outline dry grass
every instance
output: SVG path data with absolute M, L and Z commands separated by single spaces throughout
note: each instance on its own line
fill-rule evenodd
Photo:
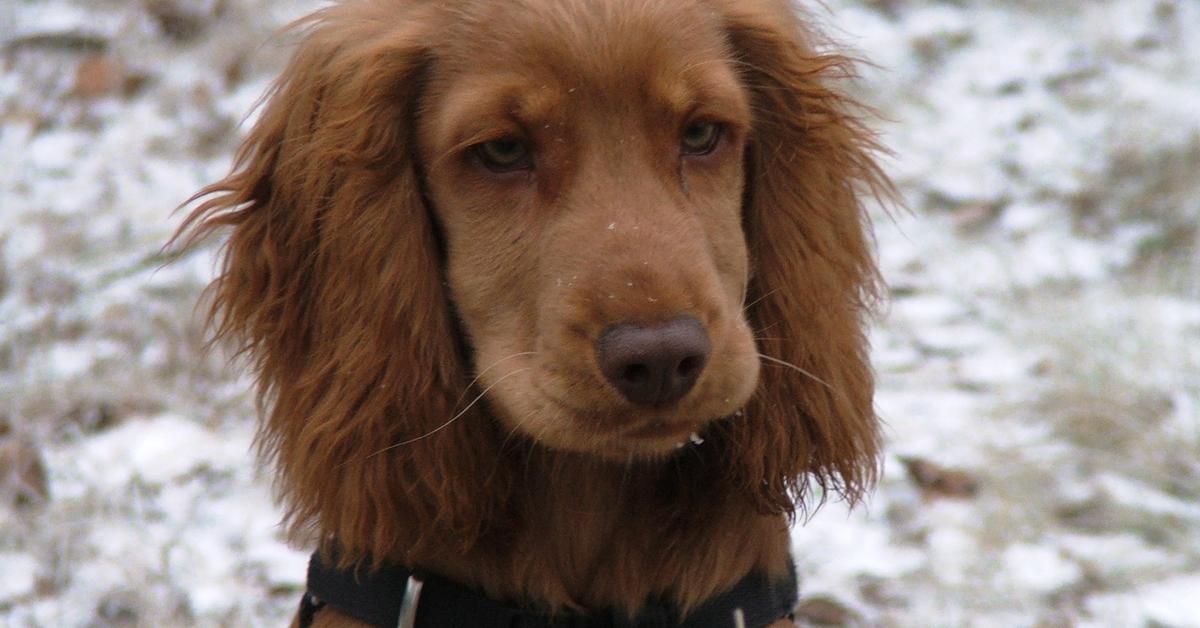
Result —
M 1045 437 L 1020 450 L 996 452 L 990 486 L 998 498 L 989 509 L 993 529 L 1022 532 L 1016 536 L 1047 539 L 1083 534 L 1112 539 L 1132 535 L 1138 552 L 1157 553 L 1178 558 L 1177 564 L 1137 565 L 1131 556 L 1076 557 L 1086 578 L 1062 593 L 1078 601 L 1094 591 L 1124 591 L 1134 584 L 1165 575 L 1182 564 L 1200 564 L 1200 508 L 1194 507 L 1200 496 L 1200 382 L 1192 376 L 1200 370 L 1200 312 L 1191 303 L 1191 316 L 1178 314 L 1185 303 L 1166 297 L 1139 296 L 1129 289 L 1109 286 L 1082 289 L 1073 294 L 1046 292 L 1029 297 L 1029 311 L 1035 315 L 1017 324 L 1017 338 L 1046 349 L 1046 356 L 1030 399 L 998 408 L 998 420 L 1016 420 L 1045 432 Z

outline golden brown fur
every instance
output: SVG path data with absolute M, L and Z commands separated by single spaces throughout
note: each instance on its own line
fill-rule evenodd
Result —
M 264 416 L 259 448 L 274 464 L 294 535 L 340 545 L 348 560 L 398 561 L 444 574 L 495 596 L 551 608 L 637 607 L 656 594 L 689 608 L 758 569 L 781 575 L 789 561 L 787 526 L 812 484 L 857 500 L 875 479 L 879 443 L 863 323 L 878 286 L 860 194 L 889 186 L 872 159 L 875 143 L 831 81 L 850 70 L 845 58 L 821 52 L 786 0 L 457 0 L 352 0 L 304 20 L 304 41 L 267 101 L 229 177 L 205 189 L 181 231 L 189 240 L 229 228 L 222 273 L 213 288 L 216 335 L 233 340 L 254 364 Z M 683 312 L 701 320 L 712 339 L 713 357 L 691 394 L 665 408 L 628 405 L 598 372 L 593 347 L 601 330 L 620 321 L 667 321 Z M 515 137 L 530 146 L 531 168 L 499 174 L 481 166 L 474 151 L 483 142 Z M 679 130 L 702 121 L 719 125 L 725 134 L 710 155 L 680 154 Z M 692 431 L 703 434 L 704 444 L 676 448 Z

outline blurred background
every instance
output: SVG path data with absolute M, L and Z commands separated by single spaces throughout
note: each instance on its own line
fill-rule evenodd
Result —
M 887 424 L 886 472 L 871 502 L 853 512 L 832 502 L 793 529 L 805 622 L 818 626 L 1200 626 L 1200 4 L 1192 0 L 912 0 L 832 0 L 807 5 L 833 36 L 869 62 L 849 90 L 879 110 L 890 170 L 909 210 L 876 213 L 876 237 L 892 300 L 873 330 L 880 415 Z M 272 35 L 279 26 L 321 5 L 309 0 L 0 0 L 0 626 L 278 626 L 286 623 L 302 588 L 307 555 L 281 541 L 268 475 L 254 466 L 251 383 L 219 351 L 209 354 L 195 304 L 212 275 L 216 241 L 165 267 L 159 251 L 181 218 L 172 209 L 227 171 L 247 117 L 288 54 L 289 37 Z

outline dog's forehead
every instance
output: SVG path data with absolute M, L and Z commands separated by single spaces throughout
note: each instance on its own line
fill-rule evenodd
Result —
M 475 0 L 455 9 L 448 35 L 437 48 L 439 59 L 450 72 L 481 75 L 509 72 L 518 67 L 530 82 L 555 83 L 599 95 L 633 91 L 652 85 L 660 90 L 673 84 L 682 84 L 691 75 L 724 70 L 715 63 L 728 58 L 720 14 L 700 0 L 674 0 L 670 2 L 643 0 Z

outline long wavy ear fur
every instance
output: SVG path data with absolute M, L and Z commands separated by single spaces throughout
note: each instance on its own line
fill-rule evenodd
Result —
M 727 463 L 745 492 L 755 496 L 763 511 L 793 514 L 802 504 L 811 480 L 824 491 L 836 491 L 853 502 L 871 487 L 877 475 L 880 438 L 873 402 L 873 381 L 864 326 L 881 286 L 873 256 L 869 222 L 862 201 L 866 193 L 890 198 L 893 188 L 873 158 L 880 149 L 873 136 L 854 113 L 862 108 L 830 85 L 852 72 L 851 61 L 840 55 L 820 53 L 810 46 L 814 38 L 786 0 L 721 0 L 728 36 L 752 98 L 755 120 L 748 154 L 745 225 L 754 271 L 747 299 L 749 319 L 765 357 L 759 387 L 742 418 L 729 424 L 733 453 Z
M 503 477 L 497 471 L 496 439 L 479 434 L 492 424 L 469 414 L 450 422 L 467 384 L 439 268 L 436 228 L 422 201 L 412 139 L 425 53 L 421 43 L 435 24 L 406 2 L 341 2 L 297 24 L 306 33 L 297 53 L 268 96 L 259 119 L 240 150 L 232 174 L 201 191 L 177 238 L 188 244 L 214 231 L 230 231 L 209 317 L 219 338 L 231 339 L 250 360 L 257 377 L 262 424 L 259 439 L 260 454 L 274 463 L 292 534 L 337 538 L 347 563 L 372 555 L 376 561 L 412 558 L 392 555 L 399 548 L 419 548 L 429 530 L 441 530 L 468 547 L 481 535 L 488 509 L 504 500 Z

